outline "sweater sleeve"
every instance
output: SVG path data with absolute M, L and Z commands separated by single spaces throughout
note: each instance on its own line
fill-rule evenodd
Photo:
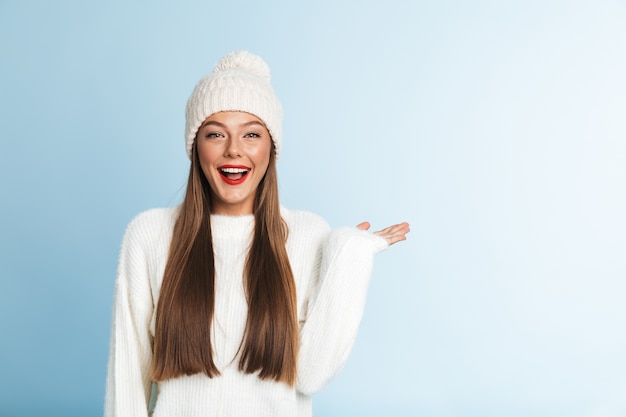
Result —
M 311 395 L 318 391 L 343 367 L 353 346 L 364 309 L 369 281 L 372 270 L 374 255 L 388 246 L 386 240 L 370 233 L 356 228 L 342 228 L 331 232 L 322 246 L 317 285 L 309 295 L 307 316 L 300 330 L 300 348 L 298 362 L 298 373 L 297 388 L 302 394 Z
M 149 229 L 140 216 L 129 225 L 123 240 L 117 274 L 113 313 L 104 414 L 105 417 L 121 417 L 130 416 L 137 417 L 148 416 L 147 408 L 151 390 L 150 369 L 152 357 L 152 338 L 150 334 L 150 324 L 154 307 L 149 279 L 150 263 L 145 246 Z

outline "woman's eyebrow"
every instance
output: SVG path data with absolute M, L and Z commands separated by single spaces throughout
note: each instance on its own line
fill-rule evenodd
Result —
M 258 121 L 251 121 L 249 122 L 244 123 L 240 126 L 246 127 L 253 126 L 253 125 L 257 125 L 261 127 L 264 127 L 264 124 Z
M 210 125 L 216 126 L 220 127 L 225 128 L 225 125 L 219 122 L 215 121 L 205 121 L 207 122 L 203 123 L 201 127 L 202 127 Z

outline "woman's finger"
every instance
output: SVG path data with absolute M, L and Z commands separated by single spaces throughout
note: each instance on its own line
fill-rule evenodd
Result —
M 391 245 L 403 240 L 406 240 L 406 234 L 411 231 L 408 223 L 404 222 L 399 224 L 393 225 L 381 230 L 373 233 L 387 240 L 388 244 Z
M 362 230 L 369 230 L 370 226 L 370 223 L 368 222 L 363 222 L 359 224 L 356 227 Z

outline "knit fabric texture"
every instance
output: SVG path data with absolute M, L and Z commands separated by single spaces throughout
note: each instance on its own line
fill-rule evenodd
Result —
M 282 107 L 270 84 L 270 69 L 262 58 L 247 51 L 235 51 L 225 56 L 216 64 L 213 72 L 206 75 L 198 82 L 188 100 L 186 108 L 186 120 L 185 137 L 187 154 L 191 159 L 191 153 L 194 140 L 198 130 L 204 121 L 212 114 L 223 111 L 240 111 L 252 114 L 262 120 L 271 135 L 274 144 L 276 156 L 279 156 L 282 140 Z
M 375 254 L 388 246 L 384 239 L 353 227 L 331 231 L 322 218 L 308 212 L 290 211 L 283 208 L 281 212 L 290 229 L 286 247 L 295 278 L 300 331 L 300 346 L 295 387 L 271 380 L 262 380 L 254 374 L 246 374 L 238 370 L 238 348 L 243 336 L 247 314 L 247 304 L 242 280 L 244 265 L 254 223 L 253 215 L 231 217 L 218 215 L 211 216 L 216 272 L 216 299 L 212 333 L 215 362 L 222 375 L 210 378 L 203 374 L 180 377 L 160 382 L 153 417 L 211 417 L 215 416 L 260 417 L 309 417 L 312 412 L 311 395 L 321 389 L 343 366 L 354 343 L 363 311 Z M 130 223 L 123 241 L 118 270 L 114 306 L 104 417 L 147 417 L 151 389 L 150 372 L 156 308 L 177 209 L 154 209 L 141 214 Z

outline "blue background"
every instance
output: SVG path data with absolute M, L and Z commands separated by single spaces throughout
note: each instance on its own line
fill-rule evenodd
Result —
M 127 223 L 142 210 L 179 203 L 189 167 L 184 150 L 184 105 L 196 82 L 229 50 L 247 49 L 263 56 L 272 69 L 273 83 L 285 109 L 284 146 L 279 165 L 282 204 L 319 213 L 335 227 L 370 220 L 375 229 L 407 219 L 413 228 L 409 239 L 378 256 L 363 324 L 352 355 L 342 373 L 314 401 L 315 416 L 543 416 L 626 417 L 626 1 L 616 1 L 276 1 L 0 1 L 0 416 L 99 416 L 102 412 L 114 278 L 120 241 Z

